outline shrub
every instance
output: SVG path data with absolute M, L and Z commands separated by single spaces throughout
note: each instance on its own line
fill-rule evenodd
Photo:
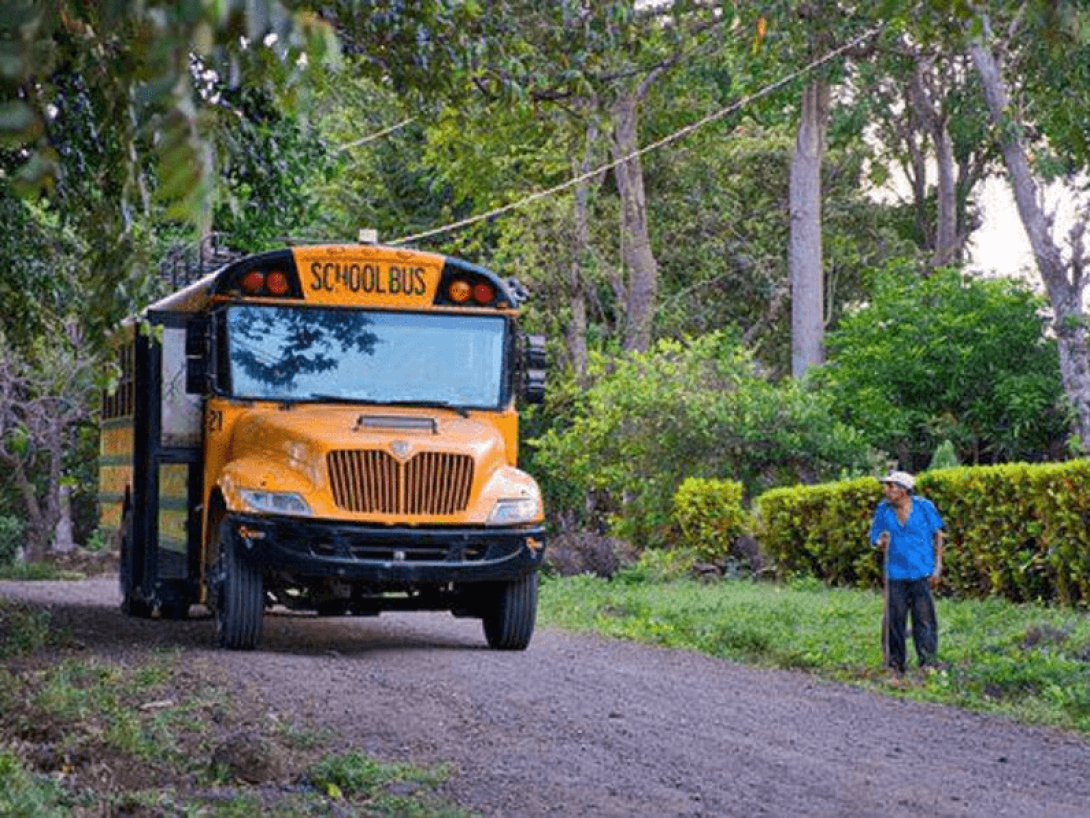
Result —
M 688 478 L 682 483 L 674 497 L 674 514 L 679 529 L 681 545 L 692 550 L 698 561 L 716 563 L 722 560 L 730 551 L 732 543 L 749 529 L 748 515 L 742 506 L 743 486 L 736 481 Z
M 934 501 L 946 524 L 947 542 L 944 559 L 943 589 L 964 597 L 1000 596 L 1016 602 L 1037 601 L 1069 605 L 1090 603 L 1090 459 L 1058 464 L 1021 464 L 937 470 L 919 475 L 916 491 Z M 775 561 L 778 572 L 786 578 L 810 574 L 832 584 L 864 586 L 880 581 L 880 570 L 868 537 L 874 508 L 882 496 L 877 478 L 870 477 L 843 483 L 775 489 L 757 497 L 758 529 L 762 547 Z
M 819 393 L 808 393 L 794 381 L 775 386 L 763 378 L 748 353 L 724 334 L 715 333 L 687 343 L 662 341 L 648 354 L 631 354 L 619 359 L 595 358 L 591 369 L 592 384 L 570 404 L 568 425 L 549 429 L 530 443 L 535 449 L 534 464 L 545 485 L 563 488 L 563 494 L 548 499 L 567 508 L 578 508 L 590 496 L 609 518 L 615 535 L 644 547 L 666 544 L 671 530 L 674 494 L 686 478 L 726 478 L 738 481 L 750 496 L 770 486 L 832 478 L 843 472 L 865 473 L 873 469 L 874 455 L 860 435 L 832 418 L 829 402 Z
M 763 551 L 773 559 L 777 572 L 788 579 L 800 576 L 814 576 L 832 583 L 868 588 L 880 580 L 878 563 L 868 541 L 870 522 L 875 505 L 882 496 L 877 478 L 867 477 L 839 483 L 773 489 L 756 499 L 758 535 Z

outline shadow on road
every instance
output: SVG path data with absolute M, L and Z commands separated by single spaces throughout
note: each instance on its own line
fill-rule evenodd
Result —
M 442 613 L 393 613 L 375 617 L 320 617 L 274 609 L 265 613 L 264 637 L 258 651 L 296 655 L 333 655 L 360 656 L 390 651 L 447 649 L 452 650 L 486 649 L 478 620 L 461 620 Z M 31 607 L 49 611 L 53 630 L 62 634 L 63 644 L 91 649 L 107 654 L 135 649 L 165 650 L 170 649 L 201 650 L 213 648 L 215 623 L 205 607 L 195 604 L 186 620 L 142 619 L 122 615 L 113 586 L 101 583 L 103 603 L 87 602 L 87 587 L 79 587 L 79 593 L 65 594 L 65 585 L 79 586 L 83 583 L 44 583 L 22 582 L 0 586 L 0 597 L 19 599 Z

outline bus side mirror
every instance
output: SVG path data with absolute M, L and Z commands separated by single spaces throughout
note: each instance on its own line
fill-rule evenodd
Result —
M 525 402 L 531 404 L 540 404 L 544 402 L 545 395 L 546 353 L 546 341 L 544 335 L 525 335 L 523 339 L 523 372 L 522 395 Z
M 206 394 L 211 391 L 210 344 L 210 323 L 207 316 L 194 316 L 186 324 L 185 350 L 186 360 L 186 394 Z

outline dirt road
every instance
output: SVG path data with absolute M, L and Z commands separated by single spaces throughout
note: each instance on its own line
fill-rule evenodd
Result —
M 488 816 L 965 816 L 972 818 L 1090 816 L 1090 745 L 1071 736 L 944 708 L 900 701 L 847 687 L 817 682 L 800 673 L 758 671 L 690 654 L 540 630 L 526 653 L 497 653 L 486 650 L 478 622 L 431 614 L 386 615 L 377 619 L 322 619 L 284 615 L 268 615 L 263 648 L 250 654 L 211 651 L 212 622 L 204 618 L 180 623 L 125 620 L 117 611 L 116 579 L 102 578 L 75 583 L 0 583 L 0 595 L 52 603 L 89 650 L 109 655 L 170 645 L 217 663 L 239 687 L 258 691 L 272 711 L 336 729 L 346 744 L 386 759 L 453 763 L 457 772 L 442 792 L 459 803 Z

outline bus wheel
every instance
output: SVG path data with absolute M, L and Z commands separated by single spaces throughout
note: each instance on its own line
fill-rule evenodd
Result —
M 499 585 L 488 602 L 483 617 L 484 634 L 490 648 L 500 650 L 525 650 L 529 644 L 534 628 L 536 616 L 538 579 L 536 571 L 532 571 L 520 579 Z
M 134 579 L 134 563 L 133 522 L 131 509 L 126 509 L 123 515 L 120 532 L 119 579 L 122 599 L 121 610 L 124 615 L 139 618 L 151 618 L 153 608 L 139 595 L 140 589 Z
M 239 555 L 239 544 L 232 534 L 229 520 L 224 516 L 214 527 L 212 549 L 219 555 L 214 573 L 212 593 L 214 597 L 217 647 L 238 650 L 249 650 L 255 648 L 260 641 L 262 633 L 264 602 L 263 575 Z

